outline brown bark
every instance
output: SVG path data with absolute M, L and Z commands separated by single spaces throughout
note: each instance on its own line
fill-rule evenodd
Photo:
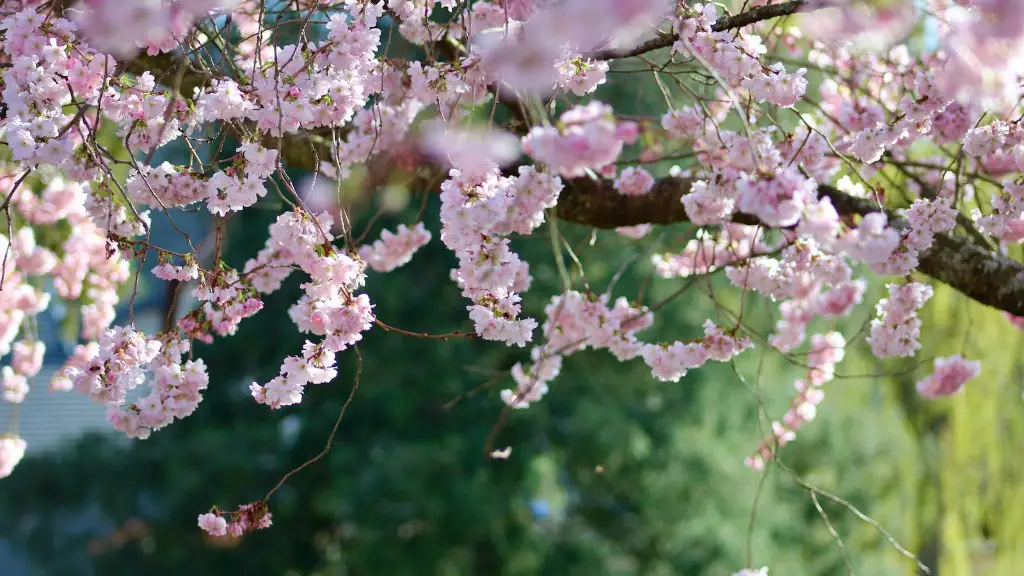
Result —
M 950 286 L 980 303 L 1017 315 L 1024 315 L 1024 265 L 956 235 L 942 234 L 936 236 L 934 246 L 920 256 L 919 271 Z M 667 177 L 658 180 L 650 194 L 643 196 L 624 196 L 618 193 L 610 180 L 577 179 L 567 182 L 556 209 L 557 216 L 562 219 L 600 228 L 611 228 L 649 223 L 654 224 L 670 224 L 689 220 L 679 198 L 689 190 L 690 182 L 684 179 Z M 819 194 L 830 199 L 839 214 L 844 216 L 861 215 L 878 211 L 878 207 L 871 201 L 851 196 L 827 185 L 819 185 Z M 757 223 L 756 218 L 739 213 L 734 221 L 749 224 Z M 904 222 L 890 214 L 891 223 L 898 227 L 905 226 Z

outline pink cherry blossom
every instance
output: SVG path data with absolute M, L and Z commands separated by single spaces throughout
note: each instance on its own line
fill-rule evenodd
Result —
M 6 478 L 12 473 L 14 469 L 24 456 L 27 446 L 26 441 L 16 435 L 6 434 L 0 437 L 0 478 Z
M 958 393 L 968 381 L 972 379 L 980 373 L 981 367 L 981 362 L 967 360 L 959 355 L 955 355 L 947 357 L 935 359 L 933 374 L 917 382 L 917 390 L 926 398 L 933 399 Z
M 200 528 L 212 536 L 223 536 L 227 535 L 227 521 L 222 517 L 213 513 L 207 513 L 199 516 L 198 520 L 198 524 Z

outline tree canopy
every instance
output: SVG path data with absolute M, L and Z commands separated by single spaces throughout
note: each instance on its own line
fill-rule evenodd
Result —
M 1002 571 L 1019 557 L 1015 452 L 1021 407 L 1014 350 L 1024 321 L 1024 155 L 1018 62 L 1024 30 L 1014 2 L 793 0 L 704 4 L 669 0 L 146 1 L 24 2 L 2 4 L 3 164 L 0 185 L 0 352 L 4 401 L 17 406 L 36 385 L 46 351 L 38 320 L 58 303 L 75 348 L 48 384 L 55 393 L 83 394 L 107 408 L 112 428 L 134 440 L 126 447 L 92 435 L 56 456 L 20 462 L 29 448 L 14 428 L 0 438 L 0 475 L 13 494 L 2 505 L 26 520 L 9 531 L 57 572 L 134 567 L 178 573 L 204 566 L 279 573 L 762 573 L 927 572 L 931 566 Z M 146 332 L 134 314 L 140 297 L 166 293 L 163 326 Z M 100 560 L 50 558 L 66 543 L 85 541 Z M 48 540 L 38 535 L 71 515 L 84 517 L 88 530 L 67 523 Z M 112 521 L 116 543 L 96 539 L 95 527 Z M 43 506 L 38 478 L 54 493 Z

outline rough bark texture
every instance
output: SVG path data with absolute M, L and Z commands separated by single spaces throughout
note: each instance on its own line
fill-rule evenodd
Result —
M 978 302 L 1017 315 L 1024 315 L 1024 265 L 978 245 L 961 236 L 941 234 L 936 237 L 934 246 L 920 257 L 920 271 L 954 288 Z M 562 219 L 600 228 L 611 228 L 649 223 L 668 224 L 689 220 L 679 198 L 689 190 L 690 182 L 685 179 L 667 177 L 659 180 L 650 194 L 643 196 L 624 196 L 618 193 L 610 180 L 578 179 L 567 182 L 556 209 L 557 216 Z M 848 195 L 830 186 L 819 185 L 820 196 L 828 197 L 842 216 L 861 215 L 878 211 L 878 207 L 870 201 Z M 756 219 L 740 213 L 734 221 L 749 224 L 756 223 Z M 906 224 L 890 214 L 892 224 L 899 227 Z

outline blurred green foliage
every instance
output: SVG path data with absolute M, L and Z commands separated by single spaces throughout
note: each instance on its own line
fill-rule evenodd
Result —
M 2 534 L 27 550 L 45 574 L 673 574 L 728 574 L 750 563 L 783 574 L 844 574 L 842 553 L 809 497 L 792 475 L 842 498 L 875 519 L 905 546 L 950 566 L 1014 565 L 1021 508 L 1018 458 L 1019 410 L 1004 407 L 1020 400 L 1013 350 L 1020 337 L 1000 316 L 968 308 L 941 289 L 925 320 L 933 353 L 963 352 L 986 360 L 985 374 L 953 400 L 926 404 L 916 398 L 912 383 L 930 367 L 873 361 L 860 334 L 815 421 L 781 455 L 788 470 L 770 466 L 766 479 L 741 465 L 764 431 L 758 396 L 772 419 L 784 412 L 801 369 L 759 345 L 732 365 L 710 365 L 675 384 L 654 382 L 642 362 L 619 363 L 603 352 L 585 352 L 569 358 L 546 399 L 532 408 L 511 414 L 494 447 L 513 446 L 508 461 L 487 459 L 484 446 L 502 411 L 496 392 L 511 381 L 494 379 L 527 353 L 478 340 L 418 340 L 373 329 L 359 347 L 363 374 L 329 455 L 291 478 L 270 502 L 275 526 L 228 544 L 205 539 L 195 518 L 213 504 L 229 509 L 261 498 L 283 474 L 319 452 L 353 383 L 357 354 L 346 352 L 337 381 L 309 389 L 302 405 L 272 412 L 250 400 L 246 384 L 273 376 L 282 357 L 301 347 L 301 339 L 283 313 L 298 290 L 295 280 L 234 336 L 197 351 L 210 365 L 211 387 L 196 414 L 142 441 L 126 445 L 92 436 L 56 454 L 26 458 L 0 494 Z M 372 276 L 368 287 L 381 320 L 408 331 L 437 333 L 466 328 L 465 303 L 447 275 L 455 259 L 434 241 L 407 266 L 386 276 Z M 649 280 L 645 244 L 563 225 L 561 232 L 584 266 L 586 284 L 602 293 L 621 262 L 637 256 L 637 262 L 616 282 L 614 295 L 636 296 L 643 285 L 646 304 L 675 293 L 682 282 Z M 819 498 L 856 574 L 913 574 L 915 565 L 846 508 Z M 697 336 L 702 319 L 738 310 L 739 302 L 718 279 L 696 285 L 666 307 L 645 340 Z M 528 313 L 540 314 L 544 297 L 561 289 L 544 230 L 516 246 L 532 264 L 536 281 L 526 300 Z M 230 261 L 239 264 L 259 247 L 270 212 L 239 215 L 229 245 Z M 772 324 L 770 308 L 750 298 L 743 313 L 752 330 L 765 335 Z M 852 337 L 872 315 L 866 306 L 837 328 Z M 682 227 L 659 230 L 663 245 L 673 245 L 692 232 Z M 133 517 L 146 526 L 136 534 L 123 527 Z M 574 264 L 571 274 L 579 289 L 583 283 Z M 417 205 L 399 217 L 412 218 Z

